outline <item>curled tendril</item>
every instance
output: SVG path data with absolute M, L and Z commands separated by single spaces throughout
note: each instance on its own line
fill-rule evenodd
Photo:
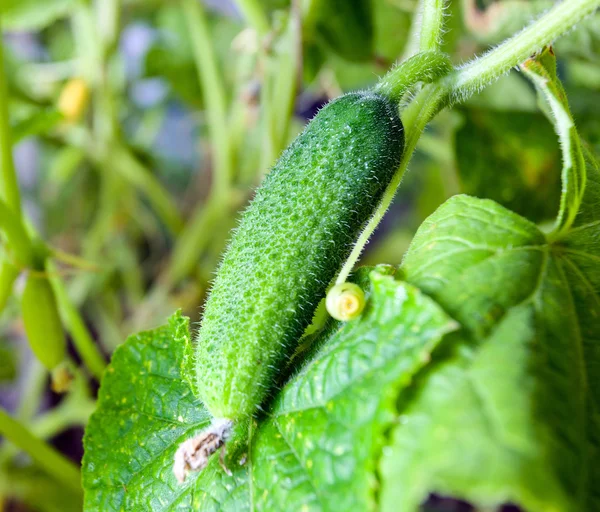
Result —
M 348 321 L 358 317 L 364 309 L 366 301 L 363 290 L 357 285 L 353 283 L 346 282 L 333 286 L 329 291 L 326 298 L 326 306 L 327 310 L 332 317 L 341 321 Z

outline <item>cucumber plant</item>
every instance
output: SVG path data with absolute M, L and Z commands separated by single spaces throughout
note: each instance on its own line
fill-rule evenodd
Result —
M 178 325 L 179 335 L 187 338 L 179 356 L 182 375 L 187 375 L 186 393 L 197 396 L 203 408 L 194 420 L 184 414 L 169 446 L 175 450 L 173 471 L 180 485 L 191 485 L 189 493 L 204 506 L 209 498 L 192 489 L 215 489 L 210 498 L 227 507 L 216 489 L 239 490 L 242 502 L 263 511 L 311 504 L 312 491 L 306 490 L 293 499 L 293 489 L 310 479 L 321 510 L 333 510 L 357 498 L 365 510 L 371 506 L 367 472 L 359 483 L 335 464 L 350 449 L 349 466 L 378 454 L 384 440 L 365 442 L 364 459 L 349 447 L 366 433 L 358 428 L 367 402 L 374 406 L 371 436 L 394 424 L 384 412 L 404 405 L 393 405 L 411 379 L 398 370 L 392 371 L 391 402 L 369 396 L 369 381 L 358 368 L 386 373 L 375 361 L 354 367 L 351 350 L 385 338 L 384 330 L 394 324 L 404 331 L 397 342 L 409 348 L 408 331 L 423 337 L 430 348 L 421 354 L 420 364 L 427 366 L 434 346 L 442 341 L 445 348 L 470 346 L 476 364 L 512 331 L 523 353 L 534 335 L 554 343 L 542 334 L 553 323 L 542 301 L 557 305 L 561 291 L 543 291 L 556 278 L 538 274 L 566 249 L 563 242 L 573 228 L 591 232 L 597 221 L 595 202 L 597 170 L 594 164 L 585 172 L 584 153 L 557 78 L 550 50 L 522 65 L 549 106 L 564 153 L 563 194 L 555 230 L 544 234 L 534 225 L 494 203 L 456 196 L 422 225 L 396 277 L 373 269 L 368 278 L 355 277 L 360 285 L 347 282 L 359 254 L 390 203 L 425 125 L 444 108 L 463 100 L 555 38 L 566 19 L 576 22 L 596 8 L 594 2 L 561 3 L 537 22 L 494 51 L 456 70 L 438 50 L 444 16 L 424 1 L 420 52 L 390 71 L 371 91 L 347 94 L 325 106 L 284 153 L 264 181 L 240 221 L 216 275 L 194 346 L 177 318 L 161 337 Z M 401 501 L 403 510 L 416 510 L 429 491 L 446 491 L 482 504 L 515 500 L 527 508 L 543 510 L 550 503 L 559 503 L 559 510 L 576 510 L 584 502 L 573 486 L 552 483 L 545 491 L 534 490 L 536 480 L 560 479 L 561 468 L 544 466 L 544 453 L 563 453 L 552 447 L 564 424 L 552 423 L 545 430 L 546 439 L 533 459 L 534 477 L 471 475 L 472 485 L 466 487 L 432 460 L 422 471 L 410 458 L 404 462 L 395 438 L 387 441 L 396 459 L 383 461 L 382 509 L 391 510 Z M 406 301 L 414 291 L 401 287 L 402 278 L 434 298 L 447 316 L 438 331 L 425 329 L 424 310 L 405 320 L 398 319 L 411 310 Z M 441 353 L 417 378 L 421 389 L 412 390 L 416 409 L 427 403 L 430 386 L 435 398 L 435 372 L 456 371 L 470 359 Z M 353 392 L 346 397 L 341 383 L 332 384 L 321 366 L 342 339 L 350 345 L 338 354 L 340 366 L 348 362 L 347 382 Z M 334 320 L 306 330 L 329 286 L 326 305 Z M 414 491 L 398 493 L 395 483 L 413 471 L 422 472 L 425 485 L 414 483 Z M 595 274 L 571 260 L 578 270 L 593 291 L 572 293 L 598 294 Z M 520 270 L 522 278 L 499 289 L 501 273 Z M 277 480 L 288 471 L 304 474 L 278 490 Z M 99 462 L 94 429 L 88 431 L 88 445 L 95 452 L 88 460 Z M 388 304 L 381 296 L 386 285 L 402 306 Z M 341 413 L 345 420 L 335 435 L 326 428 Z M 233 442 L 231 456 L 211 458 L 212 453 Z M 519 419 L 535 431 L 535 408 Z M 497 381 L 482 380 L 482 386 L 493 386 L 492 402 L 501 378 Z M 474 274 L 463 285 L 461 269 L 468 272 L 472 265 Z M 90 498 L 102 489 L 88 480 Z M 583 450 L 587 434 L 580 432 L 577 450 Z M 432 466 L 442 479 L 439 483 L 426 472 Z M 485 451 L 474 450 L 470 456 L 485 461 Z M 508 455 L 502 446 L 494 456 L 501 460 Z M 329 442 L 341 444 L 326 457 Z M 577 377 L 573 376 L 576 393 L 583 393 Z M 127 496 L 126 503 L 140 503 L 138 496 Z M 230 483 L 221 487 L 214 482 L 221 478 Z M 585 415 L 584 409 L 574 408 L 573 415 Z M 560 332 L 569 332 L 568 324 L 559 325 Z M 384 310 L 392 317 L 381 324 Z M 408 436 L 399 428 L 398 440 Z M 351 436 L 344 446 L 343 431 Z M 576 218 L 587 217 L 578 228 Z M 578 457 L 576 450 L 562 457 Z M 327 485 L 328 477 L 339 487 Z M 322 412 L 308 413 L 314 406 Z M 112 410 L 108 399 L 104 410 Z
M 235 17 L 207 16 L 202 2 L 187 0 L 149 6 L 108 0 L 40 10 L 36 21 L 70 12 L 75 44 L 73 62 L 35 69 L 60 73 L 51 101 L 61 123 L 40 138 L 68 146 L 66 161 L 84 163 L 98 171 L 97 217 L 80 247 L 97 265 L 55 249 L 51 226 L 34 222 L 24 212 L 9 148 L 25 125 L 7 107 L 16 87 L 12 75 L 0 87 L 0 229 L 1 233 L 0 302 L 17 335 L 23 334 L 66 396 L 55 409 L 33 416 L 41 394 L 29 392 L 13 416 L 0 409 L 0 434 L 12 443 L 0 445 L 0 502 L 17 499 L 37 510 L 98 510 L 328 510 L 439 511 L 439 503 L 457 499 L 472 508 L 568 512 L 600 509 L 600 415 L 598 343 L 600 336 L 600 169 L 592 109 L 599 0 L 571 0 L 533 9 L 540 17 L 495 48 L 475 47 L 500 2 L 488 9 L 438 0 L 420 0 L 415 7 L 385 0 L 235 2 L 251 30 L 240 30 Z M 154 165 L 154 129 L 173 104 L 165 102 L 148 117 L 121 95 L 119 25 L 130 23 L 134 12 L 159 25 L 155 42 L 168 63 L 169 98 L 203 109 L 207 193 L 184 221 L 179 206 L 145 165 Z M 115 350 L 107 370 L 91 335 L 114 342 L 124 317 L 136 325 L 180 304 L 196 316 L 199 303 L 204 304 L 198 324 L 177 311 L 164 326 L 132 336 Z M 44 439 L 86 422 L 82 472 Z M 139 243 L 142 237 L 173 237 L 173 255 L 164 266 L 140 262 L 154 244 Z M 315 89 L 329 98 L 303 130 L 291 117 L 294 101 L 302 112 Z M 409 28 L 404 18 L 413 24 L 397 64 L 383 73 L 390 38 Z M 511 152 L 518 179 L 506 179 L 507 169 L 497 169 L 492 155 Z M 96 402 L 91 399 L 86 379 L 103 375 Z M 0 10 L 9 23 L 23 9 L 18 2 Z M 467 152 L 458 150 L 475 127 L 484 127 Z M 546 129 L 529 138 L 519 121 L 526 118 L 528 127 L 545 123 Z M 533 198 L 545 208 L 519 208 L 515 198 Z M 71 164 L 63 177 L 76 190 L 79 186 Z M 47 370 L 37 369 L 30 380 L 44 382 Z M 66 279 L 64 262 L 79 273 Z M 472 47 L 483 53 L 463 63 Z M 71 297 L 86 309 L 85 323 Z M 222 34 L 233 26 L 230 44 Z
M 378 93 L 366 92 L 347 94 L 327 104 L 283 154 L 257 191 L 255 198 L 244 213 L 217 273 L 198 334 L 195 360 L 198 394 L 218 424 L 226 423 L 228 427 L 216 430 L 228 435 L 231 428 L 252 416 L 264 402 L 285 363 L 295 352 L 298 340 L 311 321 L 318 303 L 324 296 L 328 284 L 340 271 L 399 168 L 404 148 L 404 133 L 396 102 L 403 92 L 420 79 L 428 80 L 450 70 L 447 61 L 443 56 L 424 54 L 393 70 L 394 76 L 403 76 L 390 87 L 383 84 Z M 341 301 L 350 305 L 350 311 L 337 314 L 348 319 L 357 315 L 361 298 L 348 301 L 349 292 L 357 293 L 353 287 L 346 287 L 344 297 L 328 298 L 328 305 Z M 193 444 L 201 462 L 190 462 L 186 467 L 202 469 L 207 462 L 204 444 L 199 441 Z M 198 439 L 206 440 L 214 450 L 222 445 L 203 433 Z M 186 460 L 193 461 L 193 454 L 188 454 Z M 414 61 L 421 63 L 416 71 Z

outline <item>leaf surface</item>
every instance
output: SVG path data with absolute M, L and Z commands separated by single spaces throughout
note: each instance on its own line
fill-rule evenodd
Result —
M 415 510 L 430 492 L 450 494 L 485 507 L 514 501 L 528 510 L 570 511 L 593 510 L 599 506 L 599 432 L 600 298 L 600 175 L 589 154 L 586 194 L 566 238 L 551 243 L 535 225 L 489 200 L 460 196 L 452 197 L 421 226 L 401 266 L 407 280 L 429 294 L 465 327 L 451 339 L 409 394 L 400 399 L 401 422 L 393 432 L 391 449 L 386 451 L 382 462 L 382 510 Z
M 175 449 L 180 442 L 206 427 L 210 421 L 209 416 L 192 392 L 188 368 L 191 349 L 187 319 L 176 313 L 166 326 L 130 337 L 127 342 L 116 350 L 103 378 L 96 411 L 91 417 L 84 440 L 83 480 L 86 510 L 136 510 L 136 506 L 156 510 L 170 510 L 190 499 L 177 484 L 173 476 L 171 466 Z

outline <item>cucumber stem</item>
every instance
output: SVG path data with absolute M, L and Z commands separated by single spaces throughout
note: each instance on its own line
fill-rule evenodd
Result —
M 388 186 L 377 209 L 361 233 L 349 257 L 344 264 L 336 280 L 336 285 L 345 282 L 355 265 L 368 241 L 385 214 L 392 201 L 404 175 L 421 134 L 430 120 L 439 112 L 443 99 L 443 90 L 438 86 L 432 85 L 418 97 L 424 101 L 413 101 L 403 113 L 403 123 L 405 127 L 405 147 L 400 165 Z
M 396 66 L 385 75 L 374 88 L 374 92 L 384 95 L 394 102 L 398 103 L 409 89 L 419 82 L 430 83 L 438 80 L 452 71 L 453 69 L 447 55 L 436 51 L 429 51 L 416 54 L 407 60 Z
M 442 44 L 442 36 L 444 32 L 444 18 L 445 0 L 423 0 L 421 4 L 421 10 L 420 45 L 420 51 L 440 51 Z

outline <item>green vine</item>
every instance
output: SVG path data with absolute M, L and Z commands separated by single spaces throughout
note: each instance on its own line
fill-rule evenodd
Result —
M 419 139 L 428 123 L 443 109 L 453 104 L 463 102 L 471 96 L 502 76 L 573 27 L 600 6 L 600 0 L 568 0 L 560 3 L 522 31 L 496 48 L 447 74 L 437 82 L 424 87 L 404 111 L 402 117 L 406 132 L 406 139 L 404 157 L 377 210 L 366 226 L 335 282 L 342 283 L 351 272 L 368 241 L 390 206 L 409 164 Z M 433 41 L 438 39 L 442 31 L 443 7 L 441 2 L 423 2 L 428 18 L 439 22 L 429 22 L 423 26 L 430 32 L 420 40 L 427 50 Z M 405 91 L 405 78 L 399 65 L 398 70 L 386 75 L 375 88 L 390 91 L 397 87 L 398 91 L 392 96 L 397 100 Z M 437 17 L 429 10 L 433 8 L 437 9 Z
M 80 475 L 79 468 L 55 449 L 34 435 L 20 423 L 11 417 L 5 410 L 0 408 L 0 434 L 12 443 L 27 453 L 45 470 L 66 486 L 77 492 L 81 492 Z

